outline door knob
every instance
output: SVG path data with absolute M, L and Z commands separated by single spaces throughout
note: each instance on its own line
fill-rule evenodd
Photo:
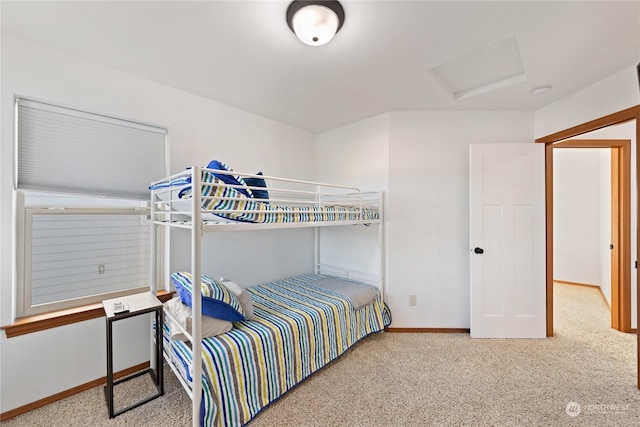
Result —
M 474 249 L 474 253 L 479 254 L 483 254 L 484 252 L 485 251 L 481 248 L 477 247 Z

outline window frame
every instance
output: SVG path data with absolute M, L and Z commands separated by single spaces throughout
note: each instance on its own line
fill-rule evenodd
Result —
M 150 270 L 146 284 L 123 290 L 56 302 L 36 305 L 31 305 L 31 283 L 27 283 L 32 271 L 25 271 L 32 266 L 25 258 L 31 244 L 25 239 L 30 238 L 30 213 L 26 210 L 33 208 L 25 203 L 24 191 L 48 191 L 62 195 L 69 192 L 62 188 L 34 188 L 20 185 L 18 180 L 19 148 L 19 103 L 31 103 L 43 105 L 45 110 L 70 110 L 70 116 L 78 117 L 93 118 L 102 123 L 114 123 L 118 125 L 126 121 L 126 126 L 151 131 L 160 130 L 163 139 L 162 144 L 164 176 L 169 172 L 169 143 L 167 127 L 130 119 L 99 113 L 24 96 L 14 95 L 14 180 L 13 184 L 14 202 L 14 283 L 13 324 L 0 328 L 5 330 L 8 336 L 15 326 L 19 331 L 26 325 L 28 332 L 17 332 L 17 335 L 101 316 L 103 314 L 100 302 L 106 299 L 148 291 L 152 275 Z M 86 207 L 80 207 L 72 203 L 68 205 L 52 203 L 50 208 L 47 204 L 39 205 L 50 209 L 42 211 L 48 214 L 124 214 L 149 215 L 149 199 L 141 199 L 142 193 L 134 197 L 140 203 L 140 207 L 126 207 L 124 202 L 122 207 L 106 202 L 105 206 L 90 204 Z M 170 292 L 164 290 L 164 280 L 161 272 L 164 267 L 158 265 L 158 272 L 154 275 L 158 278 L 157 295 L 170 295 Z M 103 197 L 107 195 L 87 191 L 84 195 L 90 198 Z M 157 243 L 161 245 L 165 235 L 164 230 L 158 230 Z M 122 195 L 117 197 L 125 200 L 130 196 Z M 82 162 L 82 156 L 73 161 Z
M 31 280 L 31 257 L 30 253 L 31 229 L 29 225 L 32 217 L 39 214 L 56 215 L 101 215 L 105 214 L 114 215 L 121 215 L 150 216 L 150 209 L 146 207 L 93 207 L 89 208 L 75 207 L 38 207 L 26 205 L 23 191 L 18 190 L 17 205 L 16 249 L 16 276 L 17 280 L 16 299 L 16 318 L 36 315 L 88 305 L 107 299 L 148 291 L 150 284 L 125 289 L 118 291 L 108 292 L 36 305 L 32 305 Z M 159 232 L 158 238 L 160 245 L 163 233 Z M 157 274 L 161 282 L 162 274 Z M 161 288 L 162 283 L 158 283 Z

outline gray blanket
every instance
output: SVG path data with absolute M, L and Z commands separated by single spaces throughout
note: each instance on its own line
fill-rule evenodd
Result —
M 328 277 L 309 283 L 310 285 L 315 286 L 338 293 L 350 300 L 356 310 L 370 304 L 375 300 L 378 293 L 374 287 L 367 285 Z

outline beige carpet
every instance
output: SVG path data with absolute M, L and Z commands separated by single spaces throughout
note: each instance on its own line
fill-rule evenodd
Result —
M 636 335 L 615 332 L 609 328 L 609 312 L 598 290 L 568 285 L 556 285 L 556 334 L 554 338 L 538 340 L 472 340 L 468 334 L 418 334 L 384 333 L 367 338 L 330 365 L 295 388 L 262 412 L 250 423 L 251 427 L 276 426 L 635 426 L 640 425 L 640 392 L 637 388 L 636 357 Z M 2 423 L 2 427 L 33 426 L 191 426 L 190 401 L 170 370 L 166 378 L 166 395 L 113 419 L 108 420 L 102 387 L 96 388 Z M 149 381 L 140 381 L 130 387 L 122 386 L 118 393 L 142 393 L 150 387 Z

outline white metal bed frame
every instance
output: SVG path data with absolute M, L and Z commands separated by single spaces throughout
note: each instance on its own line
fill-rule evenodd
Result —
M 384 264 L 383 191 L 364 193 L 357 188 L 307 181 L 203 168 L 197 166 L 155 182 L 151 186 L 166 185 L 182 178 L 190 177 L 191 183 L 175 187 L 171 186 L 151 190 L 151 218 L 152 222 L 151 255 L 151 292 L 157 293 L 159 268 L 158 249 L 160 229 L 175 227 L 191 230 L 191 271 L 193 279 L 201 277 L 202 240 L 204 232 L 315 227 L 314 273 L 347 277 L 377 286 L 384 299 Z M 377 209 L 379 219 L 370 219 L 267 223 L 249 223 L 221 218 L 217 221 L 204 220 L 203 215 L 210 214 L 248 211 L 212 210 L 202 210 L 202 187 L 210 185 L 238 188 L 222 182 L 208 183 L 202 181 L 202 171 L 237 176 L 262 178 L 269 182 L 269 202 L 274 205 L 291 207 L 310 206 L 322 207 L 331 205 L 350 206 L 360 210 L 360 219 L 364 208 Z M 320 263 L 319 226 L 378 225 L 378 240 L 379 270 L 377 275 L 365 273 Z M 182 384 L 192 401 L 192 426 L 200 426 L 202 359 L 202 340 L 192 338 L 201 336 L 201 298 L 192 298 L 192 333 L 182 330 L 192 343 L 192 359 L 191 370 L 192 386 L 188 385 L 171 359 L 170 354 L 171 349 L 165 349 L 165 359 Z M 163 275 L 167 289 L 170 282 L 170 255 L 169 232 L 163 236 Z M 184 200 L 177 199 L 177 191 L 187 185 L 191 186 L 191 197 L 188 201 L 189 207 L 185 209 Z M 201 294 L 201 280 L 193 280 L 192 291 L 195 295 Z M 259 187 L 247 187 L 251 189 L 264 189 Z M 165 313 L 167 318 L 171 318 L 170 313 Z

